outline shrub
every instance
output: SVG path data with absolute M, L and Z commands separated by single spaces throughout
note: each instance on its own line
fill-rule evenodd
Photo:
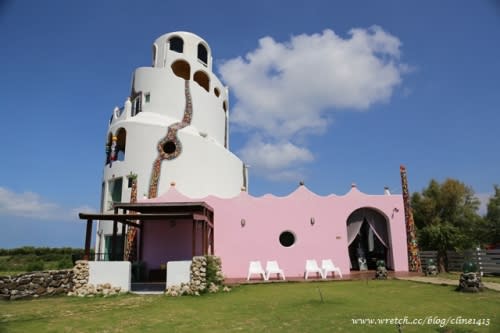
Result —
M 41 261 L 34 261 L 27 264 L 25 270 L 29 272 L 34 271 L 40 271 L 44 270 L 44 263 Z
M 206 282 L 208 286 L 212 283 L 219 286 L 223 284 L 223 279 L 224 281 L 223 275 L 221 271 L 221 262 L 219 257 L 207 255 L 206 258 L 207 265 L 206 266 Z
M 68 269 L 73 267 L 73 264 L 71 260 L 66 258 L 65 259 L 59 260 L 57 263 L 57 269 Z

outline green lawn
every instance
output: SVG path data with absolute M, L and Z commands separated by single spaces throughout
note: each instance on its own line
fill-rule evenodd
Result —
M 361 281 L 290 283 L 275 283 L 237 286 L 231 292 L 192 297 L 179 297 L 126 295 L 104 298 L 56 297 L 25 301 L 0 302 L 0 333 L 23 332 L 399 332 L 395 324 L 355 325 L 351 320 L 356 318 L 393 319 L 407 316 L 409 320 L 435 317 L 443 320 L 455 318 L 488 319 L 490 326 L 459 325 L 448 325 L 449 330 L 440 329 L 439 325 L 403 326 L 400 332 L 500 332 L 500 293 L 488 290 L 482 293 L 470 294 L 455 292 L 453 287 L 394 280 L 384 281 Z M 323 298 L 321 302 L 320 290 Z
M 439 277 L 447 279 L 456 280 L 458 281 L 460 277 L 461 273 L 462 272 L 448 272 L 444 273 L 439 273 L 438 276 Z M 499 283 L 500 285 L 500 276 L 486 275 L 481 278 L 483 282 L 490 282 Z

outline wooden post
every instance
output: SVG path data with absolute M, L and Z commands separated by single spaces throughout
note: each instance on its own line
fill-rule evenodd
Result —
M 86 260 L 90 260 L 90 248 L 91 242 L 92 226 L 92 222 L 94 222 L 90 219 L 87 220 L 86 231 L 85 246 L 85 250 L 83 259 Z
M 215 228 L 213 227 L 212 226 L 210 235 L 211 251 L 211 255 L 214 255 L 214 232 Z
M 207 253 L 206 245 L 207 241 L 206 240 L 207 237 L 206 232 L 206 222 L 204 221 L 202 221 L 202 255 L 206 255 Z
M 122 228 L 121 232 L 122 238 L 122 245 L 123 249 L 125 249 L 126 235 L 126 224 L 124 223 L 122 223 Z M 126 260 L 128 258 L 125 258 L 125 253 L 123 253 L 122 256 L 122 260 Z
M 111 250 L 110 261 L 112 261 L 116 260 L 116 256 L 117 236 L 117 229 L 118 229 L 116 220 L 114 220 L 113 223 L 113 231 L 111 243 L 112 243 Z
M 109 255 L 110 261 L 112 261 L 116 260 L 116 251 L 117 239 L 116 241 L 117 235 L 117 222 L 115 219 L 113 222 L 113 230 L 111 242 L 111 254 Z M 114 211 L 115 216 L 118 212 L 118 208 L 115 207 L 114 210 Z
M 142 261 L 143 247 L 143 241 L 145 224 L 144 221 L 139 221 L 139 222 L 142 226 L 142 228 L 138 229 L 139 236 L 138 239 L 139 244 L 138 245 L 137 261 Z
M 122 245 L 123 251 L 126 247 L 126 224 L 122 222 L 121 221 L 122 226 L 121 231 L 122 241 Z M 125 251 L 122 252 L 121 260 L 126 260 L 125 255 Z M 127 212 L 127 210 L 125 209 L 123 209 L 123 214 L 126 214 Z
M 195 247 L 196 241 L 196 220 L 193 219 L 192 228 L 192 257 L 196 256 L 195 255 L 195 253 L 196 245 Z

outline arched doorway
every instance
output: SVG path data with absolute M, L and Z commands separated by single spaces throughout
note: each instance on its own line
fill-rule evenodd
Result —
M 379 260 L 384 260 L 388 269 L 392 269 L 393 265 L 392 250 L 390 242 L 390 227 L 387 218 L 380 212 L 372 208 L 361 208 L 354 211 L 348 218 L 347 222 L 348 244 L 348 249 L 349 253 L 351 270 L 359 270 L 376 269 L 376 262 Z

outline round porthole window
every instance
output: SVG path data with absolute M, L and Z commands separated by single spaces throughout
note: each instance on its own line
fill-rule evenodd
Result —
M 288 231 L 285 231 L 280 234 L 279 239 L 280 244 L 285 247 L 291 247 L 295 242 L 295 236 L 292 232 Z
M 176 146 L 175 142 L 171 141 L 167 141 L 163 146 L 163 151 L 167 154 L 173 154 L 176 150 Z

